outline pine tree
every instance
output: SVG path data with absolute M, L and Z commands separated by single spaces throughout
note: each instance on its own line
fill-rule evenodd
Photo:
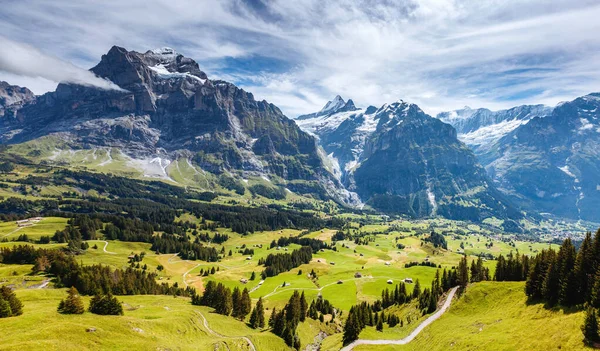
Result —
M 356 314 L 351 310 L 348 316 L 348 318 L 344 326 L 343 339 L 343 345 L 347 345 L 358 339 L 360 332 L 360 326 Z
M 20 300 L 16 296 L 12 289 L 6 286 L 2 286 L 0 289 L 0 300 L 3 300 L 7 302 L 10 308 L 10 316 L 18 316 L 23 313 L 22 308 L 23 306 Z
M 577 298 L 578 287 L 574 270 L 577 253 L 575 248 L 570 238 L 566 238 L 558 253 L 562 260 L 561 262 L 559 275 L 560 277 L 560 281 L 559 304 L 566 306 L 570 306 L 574 304 Z M 562 251 L 562 257 L 560 256 Z
M 306 300 L 304 291 L 303 290 L 300 299 L 300 321 L 303 322 L 305 321 L 306 316 L 308 308 L 308 305 Z
M 412 296 L 413 299 L 417 299 L 421 295 L 421 291 L 420 282 L 418 278 L 415 283 L 415 285 L 413 289 Z
M 252 307 L 251 304 L 251 299 L 249 295 L 249 291 L 245 287 L 241 294 L 240 300 L 239 313 L 238 318 L 243 321 L 250 312 Z
M 255 307 L 256 312 L 257 310 L 258 327 L 260 328 L 264 328 L 265 326 L 265 322 L 264 309 L 262 299 L 262 297 L 260 297 L 258 301 L 256 306 Z
M 85 310 L 83 302 L 76 288 L 72 287 L 68 290 L 68 294 L 67 298 L 59 303 L 58 312 L 64 314 L 83 314 Z
M 11 317 L 12 315 L 12 313 L 9 302 L 5 300 L 1 298 L 0 298 L 0 318 L 4 318 Z
M 383 318 L 379 318 L 379 319 L 376 326 L 376 330 L 380 332 L 384 331 L 383 330 Z
M 584 336 L 584 340 L 590 345 L 599 341 L 600 340 L 598 324 L 597 313 L 595 309 L 589 306 L 586 311 L 585 321 L 581 328 Z
M 241 293 L 238 287 L 235 287 L 233 291 L 231 296 L 232 302 L 232 316 L 235 318 L 239 318 L 241 315 Z
M 462 293 L 465 291 L 469 281 L 468 266 L 467 260 L 465 256 L 463 256 L 463 257 L 459 263 L 458 270 L 458 282 Z
M 274 307 L 272 311 L 268 322 L 268 326 L 271 328 L 274 328 L 275 322 L 277 315 L 277 309 Z

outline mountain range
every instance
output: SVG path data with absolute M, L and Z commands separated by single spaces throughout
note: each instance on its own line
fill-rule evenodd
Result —
M 106 90 L 73 84 L 59 84 L 55 91 L 37 97 L 26 88 L 0 83 L 0 142 L 24 156 L 47 162 L 92 165 L 99 171 L 136 170 L 143 177 L 156 177 L 186 185 L 194 184 L 210 190 L 213 186 L 207 179 L 226 187 L 234 183 L 233 190 L 260 184 L 285 196 L 286 191 L 323 200 L 331 199 L 350 207 L 368 206 L 379 211 L 418 217 L 440 216 L 479 222 L 497 218 L 505 230 L 519 230 L 519 221 L 527 214 L 543 212 L 574 219 L 600 220 L 597 203 L 600 187 L 598 155 L 598 114 L 599 94 L 592 94 L 553 108 L 541 105 L 523 106 L 496 112 L 485 109 L 465 109 L 441 113 L 435 118 L 427 114 L 416 105 L 402 100 L 376 107 L 358 108 L 353 101 L 337 96 L 317 112 L 289 119 L 274 104 L 256 100 L 252 94 L 224 81 L 210 79 L 194 61 L 167 47 L 140 53 L 115 46 L 90 71 L 118 85 L 121 90 Z M 270 196 L 263 190 L 259 195 Z
M 459 131 L 458 137 L 473 149 L 478 158 L 498 188 L 509 197 L 511 201 L 530 213 L 546 213 L 575 220 L 600 221 L 600 112 L 600 94 L 594 93 L 558 105 L 554 108 L 540 105 L 530 106 L 520 106 L 507 110 L 494 112 L 484 109 L 473 110 L 466 109 L 442 113 L 438 115 L 441 120 L 451 124 Z

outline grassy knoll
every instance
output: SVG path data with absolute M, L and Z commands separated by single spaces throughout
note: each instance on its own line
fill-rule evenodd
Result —
M 482 282 L 470 286 L 464 296 L 454 302 L 448 312 L 426 329 L 409 344 L 402 346 L 359 346 L 355 350 L 360 351 L 375 350 L 379 351 L 390 350 L 545 350 L 584 350 L 580 328 L 584 313 L 545 309 L 542 304 L 528 304 L 523 290 L 524 282 Z M 376 338 L 387 333 L 378 333 L 367 328 L 360 337 Z

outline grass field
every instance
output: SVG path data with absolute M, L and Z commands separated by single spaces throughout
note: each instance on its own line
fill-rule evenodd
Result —
M 207 308 L 191 306 L 188 299 L 165 296 L 120 296 L 119 300 L 124 304 L 124 316 L 99 316 L 87 312 L 82 315 L 62 315 L 56 312 L 59 301 L 66 296 L 66 289 L 17 290 L 17 294 L 24 304 L 24 312 L 23 316 L 0 319 L 0 328 L 2 335 L 0 350 L 189 350 L 249 350 L 248 343 L 239 337 L 245 336 L 249 338 L 258 350 L 288 350 L 282 340 L 271 333 L 258 331 L 248 327 L 242 322 L 212 313 Z M 210 332 L 204 325 L 202 316 L 206 317 L 209 326 L 215 333 Z M 90 297 L 84 297 L 86 307 Z M 95 332 L 88 332 L 88 328 L 95 328 Z
M 567 311 L 546 309 L 542 304 L 528 304 L 524 292 L 524 282 L 482 282 L 470 286 L 464 296 L 454 302 L 450 309 L 438 320 L 427 328 L 408 345 L 400 346 L 369 346 L 363 345 L 355 348 L 356 351 L 413 350 L 538 350 L 585 350 L 580 329 L 583 319 L 583 312 L 572 313 Z M 367 328 L 360 337 L 371 338 L 381 334 Z

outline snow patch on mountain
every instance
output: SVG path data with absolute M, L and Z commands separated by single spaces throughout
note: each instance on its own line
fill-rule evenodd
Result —
M 207 81 L 206 80 L 196 76 L 189 73 L 171 72 L 162 64 L 157 64 L 159 65 L 147 67 L 156 72 L 159 78 L 164 79 L 171 79 L 184 78 L 188 77 L 196 80 L 203 84 Z

